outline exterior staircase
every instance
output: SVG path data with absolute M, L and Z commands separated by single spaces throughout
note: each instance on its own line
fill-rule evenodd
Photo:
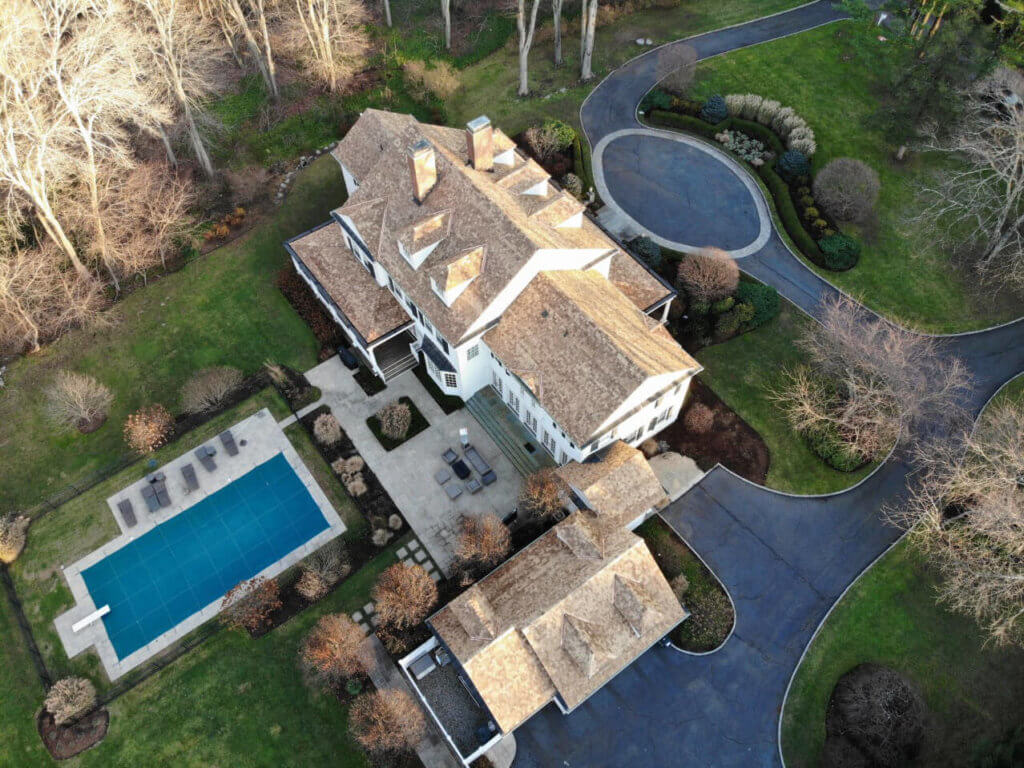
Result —
M 543 447 L 538 439 L 534 437 L 507 407 L 492 387 L 488 386 L 480 390 L 466 401 L 466 408 L 490 436 L 516 469 L 524 476 L 531 474 L 543 468 L 556 466 L 556 462 Z M 529 451 L 528 445 L 533 446 L 533 451 Z

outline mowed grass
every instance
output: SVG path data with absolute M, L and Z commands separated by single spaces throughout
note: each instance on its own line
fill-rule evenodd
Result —
M 892 46 L 877 40 L 875 28 L 852 22 L 843 22 L 723 55 L 699 64 L 693 96 L 700 99 L 715 93 L 758 93 L 792 107 L 815 129 L 818 147 L 813 166 L 818 170 L 830 159 L 849 156 L 866 162 L 878 172 L 881 182 L 876 223 L 857 232 L 865 243 L 860 263 L 848 272 L 836 273 L 813 267 L 816 271 L 875 310 L 920 329 L 935 332 L 952 332 L 980 328 L 1015 318 L 1020 312 L 1019 300 L 978 292 L 969 279 L 952 266 L 949 255 L 908 222 L 919 205 L 915 198 L 922 181 L 938 170 L 936 157 L 912 153 L 904 165 L 893 164 L 893 148 L 887 145 L 874 121 L 879 106 L 876 73 L 890 64 L 893 54 Z
M 20 630 L 16 623 L 6 596 L 0 596 L 0 696 L 4 704 L 0 707 L 0 766 L 12 768 L 19 766 L 53 765 L 40 741 L 34 725 L 34 715 L 44 696 L 44 689 L 35 671 Z
M 446 106 L 449 124 L 458 126 L 484 113 L 507 134 L 512 135 L 547 118 L 557 118 L 579 125 L 579 108 L 585 98 L 608 72 L 646 50 L 635 43 L 638 38 L 650 38 L 655 45 L 760 17 L 800 5 L 802 0 L 688 0 L 673 7 L 648 10 L 624 16 L 597 30 L 594 51 L 594 78 L 586 83 L 580 81 L 578 18 L 567 18 L 563 35 L 563 65 L 556 67 L 553 61 L 553 27 L 542 10 L 530 58 L 530 96 L 518 97 L 518 57 L 515 40 L 484 60 L 459 72 L 462 88 Z
M 196 370 L 213 365 L 231 365 L 250 375 L 268 358 L 304 371 L 316 363 L 317 346 L 314 337 L 274 284 L 275 273 L 287 262 L 282 241 L 327 219 L 330 209 L 344 201 L 344 189 L 338 165 L 326 155 L 297 177 L 286 202 L 243 238 L 189 263 L 185 268 L 129 295 L 107 313 L 110 326 L 73 331 L 33 356 L 13 362 L 5 375 L 6 386 L 0 393 L 0 464 L 4 469 L 4 481 L 0 485 L 0 511 L 23 509 L 111 464 L 127 450 L 120 431 L 127 413 L 156 401 L 178 413 L 180 387 Z M 93 375 L 111 389 L 115 396 L 109 419 L 98 431 L 87 436 L 57 428 L 47 419 L 45 390 L 56 372 L 65 369 Z
M 792 768 L 817 768 L 825 736 L 824 718 L 828 701 L 838 678 L 860 663 L 873 662 L 889 666 L 911 679 L 923 695 L 929 711 L 923 752 L 913 765 L 952 768 L 968 765 L 975 746 L 984 739 L 999 740 L 1009 728 L 1019 724 L 1024 693 L 1024 650 L 999 648 L 985 642 L 985 637 L 970 618 L 950 613 L 935 603 L 936 576 L 912 549 L 902 542 L 873 567 L 839 603 L 813 642 L 796 675 L 784 709 L 782 743 L 786 764 Z
M 705 369 L 700 375 L 716 394 L 752 426 L 768 445 L 771 458 L 766 485 L 777 490 L 805 494 L 829 493 L 845 489 L 857 482 L 870 472 L 873 465 L 851 473 L 838 472 L 830 467 L 808 448 L 806 443 L 792 428 L 779 407 L 772 399 L 772 390 L 781 383 L 781 370 L 807 361 L 795 342 L 802 330 L 812 320 L 784 299 L 779 316 L 763 327 L 701 350 L 696 356 Z

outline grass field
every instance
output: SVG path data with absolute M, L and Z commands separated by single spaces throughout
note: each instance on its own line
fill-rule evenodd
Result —
M 936 575 L 905 542 L 899 544 L 858 581 L 836 607 L 816 637 L 796 675 L 784 710 L 782 745 L 787 764 L 793 768 L 812 768 L 817 765 L 824 740 L 824 712 L 837 679 L 857 664 L 870 661 L 891 666 L 910 678 L 921 690 L 930 711 L 923 754 L 914 766 L 966 766 L 976 745 L 987 739 L 999 741 L 1006 731 L 1020 723 L 1020 702 L 1024 700 L 1024 649 L 998 648 L 989 643 L 971 618 L 950 613 L 935 602 Z M 995 403 L 1013 401 L 1024 405 L 1024 377 L 1019 378 L 1001 392 Z
M 564 63 L 558 68 L 553 63 L 553 30 L 549 20 L 541 16 L 530 56 L 530 96 L 518 97 L 518 54 L 513 42 L 482 61 L 460 71 L 462 88 L 446 107 L 449 124 L 460 125 L 481 114 L 487 114 L 495 124 L 511 136 L 545 118 L 560 118 L 578 126 L 579 108 L 585 98 L 608 72 L 643 51 L 634 41 L 642 36 L 657 44 L 745 21 L 800 5 L 800 0 L 688 0 L 673 7 L 647 10 L 625 16 L 597 30 L 594 51 L 594 79 L 584 84 L 579 79 L 579 28 L 575 19 L 568 19 L 563 34 Z
M 317 344 L 310 331 L 274 285 L 274 276 L 287 259 L 281 241 L 325 220 L 331 208 L 344 201 L 344 187 L 335 160 L 325 156 L 298 177 L 286 202 L 245 237 L 188 264 L 185 268 L 127 296 L 107 313 L 111 326 L 72 332 L 33 356 L 13 362 L 5 375 L 6 387 L 0 391 L 0 466 L 4 466 L 4 481 L 0 486 L 0 511 L 28 507 L 69 484 L 111 464 L 127 450 L 120 431 L 126 414 L 143 405 L 159 401 L 175 412 L 179 411 L 179 387 L 199 368 L 228 364 L 253 374 L 268 358 L 304 371 L 316 363 Z M 47 420 L 45 390 L 55 371 L 63 369 L 91 374 L 109 387 L 115 397 L 108 422 L 91 435 L 63 432 Z
M 876 224 L 859 232 L 866 245 L 856 268 L 840 273 L 815 270 L 874 309 L 927 331 L 952 332 L 983 327 L 1014 318 L 1019 312 L 1019 301 L 977 292 L 951 264 L 948 256 L 908 223 L 908 216 L 916 209 L 915 188 L 936 168 L 934 158 L 914 153 L 904 166 L 893 165 L 892 152 L 872 120 L 878 108 L 877 89 L 870 73 L 883 68 L 893 52 L 876 39 L 874 29 L 847 21 L 716 57 L 699 65 L 694 98 L 704 98 L 714 93 L 759 93 L 793 107 L 816 130 L 818 149 L 813 162 L 817 169 L 834 157 L 852 157 L 868 162 L 880 175 L 881 187 Z
M 783 301 L 780 315 L 767 325 L 723 343 L 704 348 L 695 356 L 706 369 L 699 375 L 721 398 L 759 433 L 769 447 L 771 458 L 766 485 L 774 489 L 803 494 L 826 493 L 842 490 L 859 481 L 871 470 L 872 466 L 850 473 L 838 472 L 827 465 L 810 450 L 803 439 L 795 432 L 771 397 L 771 389 L 778 384 L 780 368 L 804 362 L 804 356 L 794 343 L 803 326 L 811 321 L 787 301 Z

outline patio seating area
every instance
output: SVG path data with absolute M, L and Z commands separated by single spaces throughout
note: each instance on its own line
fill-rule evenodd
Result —
M 446 415 L 415 376 L 409 371 L 390 381 L 386 389 L 368 397 L 338 358 L 331 358 L 307 373 L 308 380 L 322 391 L 322 403 L 329 405 L 357 450 L 374 472 L 439 567 L 447 573 L 453 561 L 459 518 L 464 515 L 494 513 L 500 518 L 506 517 L 515 507 L 522 478 L 486 431 L 463 409 Z M 431 425 L 389 452 L 384 449 L 366 424 L 366 419 L 378 411 L 383 404 L 408 396 Z

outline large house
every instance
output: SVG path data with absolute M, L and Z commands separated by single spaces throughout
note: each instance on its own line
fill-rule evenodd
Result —
M 428 622 L 435 636 L 401 661 L 418 692 L 454 748 L 466 764 L 552 701 L 565 713 L 573 711 L 687 616 L 643 540 L 629 530 L 669 501 L 647 461 L 638 450 L 617 441 L 586 463 L 571 462 L 557 470 L 571 490 L 570 515 L 434 614 Z M 460 684 L 472 699 L 461 710 L 451 704 Z M 486 724 L 482 736 L 477 734 L 480 712 Z
M 581 203 L 554 184 L 547 173 L 484 117 L 471 121 L 464 130 L 420 123 L 410 115 L 367 109 L 333 152 L 344 174 L 349 198 L 326 223 L 286 243 L 294 263 L 373 371 L 385 381 L 422 362 L 442 392 L 467 399 L 489 386 L 559 465 L 581 460 L 619 439 L 634 446 L 676 419 L 692 377 L 701 368 L 664 329 L 673 289 L 613 241 L 588 218 Z

